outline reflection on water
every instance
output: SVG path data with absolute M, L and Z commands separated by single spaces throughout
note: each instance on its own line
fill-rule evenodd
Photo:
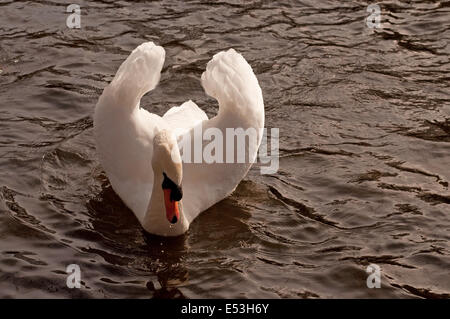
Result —
M 110 186 L 102 190 L 98 197 L 88 202 L 87 208 L 90 213 L 92 229 L 95 233 L 100 234 L 103 242 L 114 247 L 115 254 L 100 250 L 94 252 L 101 255 L 111 264 L 123 266 L 135 265 L 146 271 L 151 271 L 157 278 L 150 278 L 146 284 L 147 288 L 154 293 L 154 297 L 173 298 L 179 298 L 184 296 L 177 288 L 188 281 L 188 271 L 183 265 L 183 260 L 189 251 L 186 242 L 186 235 L 173 238 L 166 238 L 149 234 L 142 229 L 132 213 L 121 201 Z
M 306 298 L 333 297 L 386 298 L 397 297 L 450 298 L 449 193 L 450 110 L 449 71 L 450 1 L 380 1 L 382 29 L 367 29 L 365 22 L 369 1 L 304 1 L 300 2 L 250 1 L 148 3 L 84 1 L 81 5 L 81 30 L 71 30 L 66 27 L 65 1 L 38 3 L 6 0 L 0 3 L 0 266 L 0 296 L 41 298 L 58 297 L 91 298 L 219 298 L 226 297 L 269 298 Z M 162 238 L 145 233 L 133 215 L 112 190 L 98 162 L 92 132 L 92 116 L 94 104 L 122 61 L 136 45 L 151 39 L 166 48 L 166 60 L 159 87 L 143 98 L 142 106 L 161 116 L 168 108 L 192 98 L 211 118 L 217 110 L 216 102 L 205 95 L 199 81 L 207 62 L 216 52 L 232 47 L 241 52 L 253 67 L 264 93 L 267 128 L 280 128 L 280 169 L 276 174 L 262 175 L 256 165 L 231 196 L 200 215 L 185 235 L 175 238 Z M 66 288 L 66 266 L 75 263 L 81 267 L 82 289 Z M 381 267 L 381 289 L 368 289 L 366 267 L 373 262 Z

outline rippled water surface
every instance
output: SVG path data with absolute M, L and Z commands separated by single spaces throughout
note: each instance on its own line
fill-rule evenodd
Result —
M 177 2 L 81 1 L 81 30 L 66 28 L 66 1 L 2 1 L 0 10 L 0 297 L 106 297 L 169 298 L 228 297 L 271 298 L 361 297 L 365 298 L 450 297 L 450 167 L 450 1 L 380 1 L 382 29 L 369 29 L 365 23 L 369 1 L 181 1 Z M 217 52 L 232 47 L 242 53 L 254 69 L 264 93 L 267 127 L 280 127 L 280 170 L 274 175 L 261 175 L 256 164 L 232 195 L 199 216 L 185 236 L 167 239 L 146 235 L 135 218 L 110 187 L 98 161 L 93 138 L 92 113 L 98 97 L 133 47 L 150 40 L 162 45 L 167 51 L 160 86 L 141 101 L 144 108 L 161 115 L 170 107 L 192 98 L 210 117 L 217 112 L 216 101 L 204 95 L 199 79 L 209 59 Z M 66 288 L 66 265 L 77 263 L 82 270 L 82 290 Z M 366 267 L 373 262 L 381 267 L 381 289 L 366 288 Z

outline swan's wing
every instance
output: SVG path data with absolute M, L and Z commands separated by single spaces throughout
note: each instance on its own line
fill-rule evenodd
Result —
M 163 118 L 171 129 L 176 129 L 177 136 L 183 135 L 185 133 L 195 126 L 203 121 L 208 120 L 206 113 L 197 106 L 193 101 L 190 100 L 177 107 L 173 107 L 166 112 L 163 116 Z
M 157 85 L 165 57 L 165 50 L 151 42 L 146 42 L 135 48 L 119 68 L 113 80 L 104 90 L 96 106 L 94 116 L 94 131 L 99 159 L 115 191 L 142 223 L 152 191 L 153 181 L 153 171 L 150 165 L 152 154 L 152 140 L 155 129 L 164 121 L 158 116 L 150 113 L 143 109 L 139 108 L 139 103 L 142 96 Z
M 263 116 L 264 110 L 262 92 L 257 79 L 251 67 L 240 53 L 238 53 L 233 49 L 217 53 L 208 63 L 206 69 L 201 78 L 203 88 L 208 95 L 219 101 L 219 113 L 223 113 L 223 110 L 226 109 L 235 114 L 236 117 L 245 117 L 254 115 L 255 111 L 258 115 L 261 111 Z M 262 127 L 264 123 L 258 123 Z
M 161 70 L 163 66 L 165 58 L 165 50 L 160 46 L 155 45 L 153 42 L 146 42 L 135 48 L 119 68 L 114 78 L 108 87 L 110 91 L 114 92 L 115 101 L 125 107 L 130 106 L 131 108 L 136 107 L 143 95 L 148 92 L 154 89 L 158 83 L 160 79 Z
M 202 84 L 207 94 L 217 99 L 219 103 L 219 111 L 218 115 L 202 123 L 203 132 L 211 128 L 222 131 L 223 145 L 222 159 L 208 164 L 204 161 L 200 164 L 187 162 L 183 162 L 183 186 L 184 198 L 183 207 L 189 221 L 193 220 L 198 214 L 227 196 L 233 191 L 252 165 L 249 161 L 242 163 L 237 162 L 229 163 L 225 160 L 228 152 L 236 151 L 239 143 L 235 143 L 234 136 L 227 133 L 228 128 L 242 129 L 255 128 L 257 133 L 257 141 L 250 139 L 244 150 L 250 160 L 256 158 L 258 146 L 261 140 L 261 135 L 264 124 L 264 106 L 262 92 L 252 68 L 242 55 L 231 49 L 217 54 L 208 63 L 205 71 L 202 75 Z M 203 151 L 210 140 L 203 139 Z M 191 130 L 188 134 L 193 140 L 196 134 Z M 215 155 L 222 153 L 215 151 Z

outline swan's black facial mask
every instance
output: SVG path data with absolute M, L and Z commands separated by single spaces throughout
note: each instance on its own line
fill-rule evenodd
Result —
M 166 212 L 166 217 L 170 223 L 174 224 L 180 219 L 178 203 L 182 198 L 182 188 L 175 183 L 163 172 L 164 180 L 163 178 L 162 188 L 164 193 L 164 197 Z
M 182 198 L 182 190 L 180 186 L 179 186 L 175 183 L 169 178 L 167 176 L 164 172 L 163 174 L 164 178 L 162 185 L 163 190 L 166 189 L 170 189 L 171 191 L 171 193 L 170 200 L 175 201 L 180 201 Z

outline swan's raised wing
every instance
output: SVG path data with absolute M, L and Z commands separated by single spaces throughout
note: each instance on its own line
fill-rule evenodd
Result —
M 141 97 L 156 86 L 160 78 L 160 73 L 164 63 L 165 55 L 164 49 L 151 42 L 146 42 L 135 48 L 119 68 L 113 80 L 104 90 L 96 106 L 94 116 L 94 132 L 99 159 L 115 191 L 129 208 L 133 211 L 138 219 L 142 221 L 147 209 L 153 186 L 153 171 L 150 165 L 153 152 L 153 137 L 158 127 L 165 123 L 159 116 L 150 113 L 139 107 Z
M 208 120 L 206 113 L 197 106 L 193 101 L 190 100 L 177 107 L 173 107 L 166 112 L 163 116 L 163 118 L 172 129 L 177 129 L 176 133 L 179 136 L 185 133 L 195 126 L 203 121 Z
M 146 42 L 135 48 L 119 68 L 114 78 L 108 87 L 109 90 L 114 92 L 115 102 L 119 103 L 123 107 L 135 108 L 144 94 L 154 89 L 157 85 L 160 79 L 161 70 L 163 66 L 165 58 L 165 50 L 160 46 L 155 45 L 153 42 Z
M 223 143 L 216 143 L 223 146 L 222 152 L 214 151 L 215 160 L 199 163 L 183 161 L 183 209 L 188 220 L 192 221 L 198 214 L 229 195 L 236 187 L 248 171 L 256 157 L 261 138 L 264 125 L 264 106 L 262 92 L 257 79 L 251 67 L 241 54 L 232 49 L 215 54 L 208 63 L 205 71 L 202 76 L 202 84 L 206 93 L 217 100 L 219 104 L 219 111 L 217 116 L 201 123 L 203 133 L 212 128 L 216 139 L 221 137 Z M 242 146 L 235 142 L 235 135 L 227 133 L 230 129 L 236 129 L 235 133 L 242 132 L 255 132 L 256 138 L 243 138 L 249 142 Z M 203 139 L 203 156 L 215 148 L 204 148 L 213 140 Z M 238 152 L 244 151 L 246 160 L 242 162 L 236 160 Z M 192 140 L 196 143 L 195 132 L 192 130 L 187 133 Z M 229 154 L 233 161 L 227 160 Z M 195 154 L 195 149 L 190 153 Z
M 264 110 L 264 106 L 262 92 L 257 79 L 251 67 L 240 53 L 238 53 L 233 49 L 217 53 L 208 63 L 206 69 L 201 78 L 203 88 L 208 95 L 216 99 L 219 103 L 219 114 L 227 112 L 234 114 L 235 117 L 240 118 L 253 117 L 257 114 L 257 123 L 252 123 L 261 127 L 263 126 Z

